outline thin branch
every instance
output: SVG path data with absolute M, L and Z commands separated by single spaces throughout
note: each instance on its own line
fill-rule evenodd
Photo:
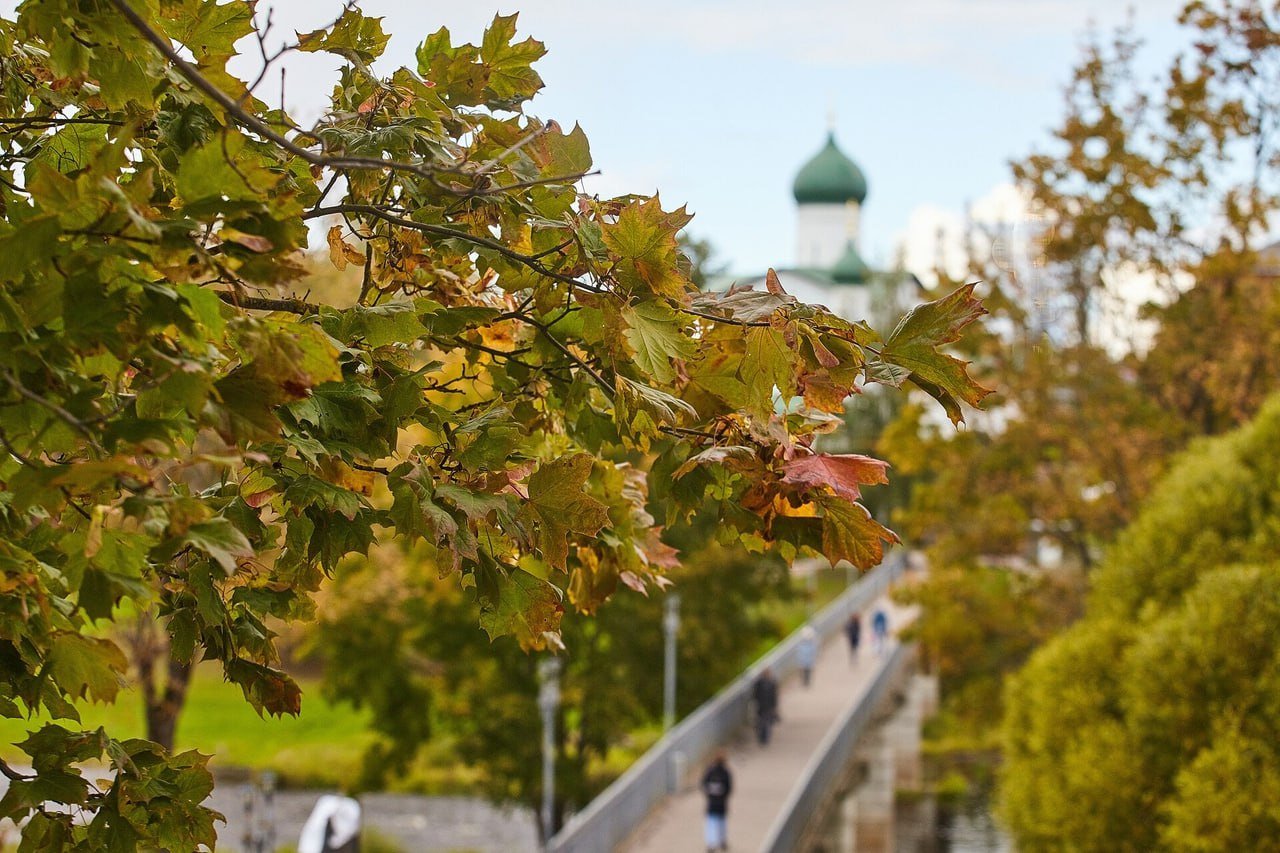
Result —
M 766 327 L 772 324 L 766 320 L 756 321 L 749 321 L 737 320 L 727 317 L 723 317 L 678 305 L 674 305 L 675 309 L 681 312 L 718 323 L 722 323 L 744 327 Z
M 37 778 L 35 774 L 24 774 L 15 770 L 4 760 L 0 759 L 0 773 L 12 781 L 28 781 Z
M 320 306 L 297 299 L 279 299 L 249 296 L 226 290 L 215 290 L 214 293 L 223 301 L 236 307 L 253 310 L 285 312 L 305 316 L 318 313 Z
M 537 370 L 535 366 L 521 360 L 517 357 L 530 351 L 530 347 L 523 347 L 515 350 L 507 351 L 468 341 L 461 337 L 457 336 L 447 339 L 432 338 L 433 343 L 444 346 L 451 344 L 484 353 L 496 358 L 500 358 L 531 370 Z
M 450 171 L 417 164 L 367 157 L 329 156 L 301 145 L 274 130 L 263 120 L 245 110 L 238 102 L 207 79 L 196 68 L 181 57 L 169 40 L 150 26 L 126 0 L 110 0 L 111 3 L 132 26 L 164 56 L 185 79 L 221 107 L 236 123 L 313 165 L 341 169 L 406 171 L 430 179 L 438 171 Z M 295 127 L 297 133 L 320 141 L 319 137 L 314 133 Z
M 123 121 L 101 118 L 71 117 L 51 117 L 4 118 L 0 118 L 0 126 L 38 126 L 42 128 L 77 124 L 123 126 Z
M 614 396 L 614 388 L 601 375 L 554 336 L 547 327 L 527 315 L 523 315 L 519 318 L 540 330 L 547 340 L 588 374 L 611 400 Z
M 572 183 L 585 177 L 601 174 L 599 169 L 587 172 L 574 173 L 527 180 L 505 185 L 494 185 L 484 189 L 474 189 L 464 192 L 463 197 L 477 197 L 493 195 L 513 190 L 552 184 Z
M 82 421 L 69 411 L 57 403 L 43 397 L 27 388 L 19 382 L 15 376 L 6 369 L 0 369 L 0 376 L 21 396 L 47 409 L 85 437 L 93 448 L 100 453 L 105 452 L 91 429 Z
M 527 134 L 511 146 L 489 161 L 481 166 L 473 175 L 477 178 L 482 177 L 498 166 L 507 157 L 519 151 L 528 144 L 546 133 L 552 128 L 553 124 L 549 122 L 541 127 Z
M 485 248 L 523 265 L 544 276 L 582 289 L 595 290 L 576 278 L 551 270 L 539 262 L 536 257 L 522 254 L 498 241 L 455 229 L 445 225 L 420 222 L 392 214 L 381 208 L 365 204 L 340 204 L 327 207 L 313 209 L 304 213 L 302 219 L 309 219 L 338 214 L 355 214 L 381 220 L 390 224 L 445 238 L 458 239 L 476 246 Z

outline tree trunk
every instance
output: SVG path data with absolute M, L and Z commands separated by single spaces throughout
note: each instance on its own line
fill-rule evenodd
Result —
M 172 656 L 168 638 L 151 612 L 139 615 L 134 631 L 127 638 L 137 671 L 143 702 L 147 739 L 159 744 L 169 751 L 173 752 L 178 720 L 184 707 L 192 669 L 191 663 L 178 662 Z
M 163 691 L 157 697 L 155 691 L 149 691 L 145 712 L 146 716 L 147 738 L 163 746 L 168 751 L 173 752 L 178 719 L 184 706 L 192 667 L 190 663 L 179 663 L 168 655 L 167 668 L 167 676 Z

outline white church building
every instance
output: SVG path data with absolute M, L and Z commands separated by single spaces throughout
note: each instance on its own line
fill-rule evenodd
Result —
M 875 271 L 866 264 L 859 251 L 859 235 L 863 205 L 869 192 L 866 177 L 860 168 L 838 145 L 833 131 L 829 133 L 825 145 L 798 171 L 792 187 L 796 206 L 795 266 L 776 269 L 783 288 L 802 302 L 821 304 L 846 319 L 872 321 L 875 326 L 895 321 L 906 309 L 920 301 L 921 284 L 915 276 L 900 270 Z M 726 289 L 732 285 L 764 289 L 764 271 L 748 276 L 718 276 L 711 284 L 712 289 Z

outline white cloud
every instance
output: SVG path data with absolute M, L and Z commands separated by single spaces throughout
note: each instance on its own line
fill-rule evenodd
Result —
M 524 22 L 543 34 L 547 26 L 562 32 L 613 32 L 631 43 L 675 43 L 695 53 L 758 52 L 762 64 L 775 57 L 823 66 L 858 67 L 885 63 L 946 65 L 957 73 L 990 73 L 1000 63 L 990 55 L 993 46 L 1017 47 L 1019 40 L 1077 31 L 1084 21 L 1096 18 L 1104 27 L 1123 23 L 1130 6 L 1139 22 L 1155 17 L 1167 19 L 1182 5 L 1181 0 L 1138 0 L 1122 6 L 1110 0 L 901 0 L 889 3 L 841 0 L 744 0 L 654 0 L 641 4 L 617 2 L 571 2 L 567 0 L 525 0 L 520 5 Z

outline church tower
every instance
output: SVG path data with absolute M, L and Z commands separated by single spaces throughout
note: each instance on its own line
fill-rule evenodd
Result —
M 857 242 L 861 206 L 867 196 L 867 182 L 860 168 L 838 148 L 832 131 L 824 147 L 801 168 L 793 184 L 793 194 L 798 206 L 796 256 L 796 266 L 805 269 L 830 270 L 842 262 L 850 263 L 857 258 Z

